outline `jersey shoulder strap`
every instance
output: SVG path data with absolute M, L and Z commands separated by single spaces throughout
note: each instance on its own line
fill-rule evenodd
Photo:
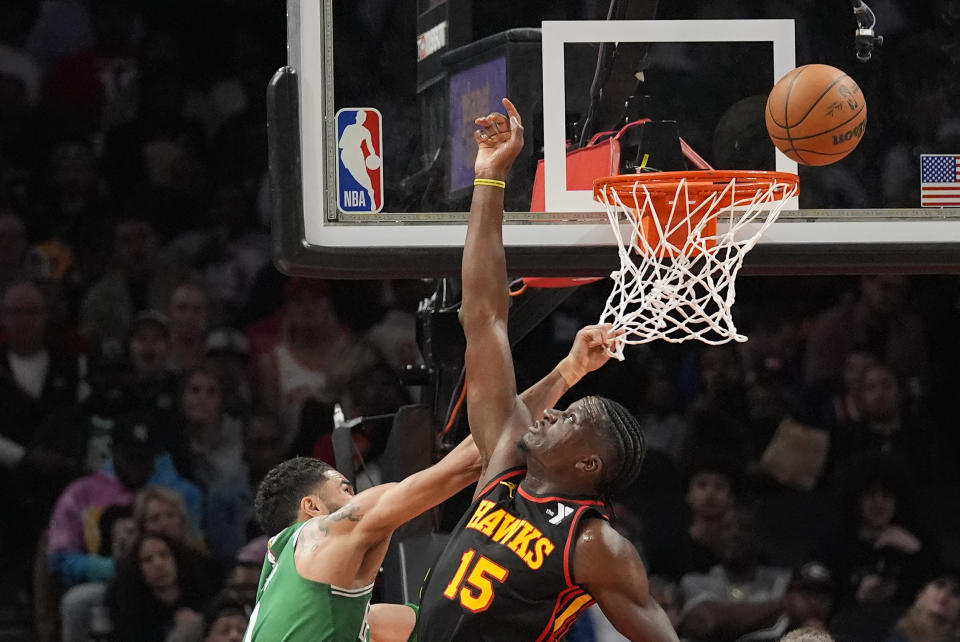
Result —
M 480 490 L 476 495 L 476 499 L 484 498 L 495 493 L 499 493 L 506 492 L 511 498 L 515 494 L 527 470 L 525 467 L 514 467 L 504 471 L 489 481 L 487 485 Z

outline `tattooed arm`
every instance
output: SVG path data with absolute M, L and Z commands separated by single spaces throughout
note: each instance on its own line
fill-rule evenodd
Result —
M 472 437 L 468 437 L 438 463 L 408 477 L 399 483 L 380 486 L 374 488 L 386 488 L 375 500 L 364 507 L 362 518 L 356 526 L 355 532 L 374 541 L 381 540 L 402 524 L 446 500 L 478 479 L 481 466 L 480 456 Z M 362 493 L 356 497 L 361 499 Z
M 472 437 L 468 437 L 438 463 L 397 483 L 381 484 L 358 494 L 340 509 L 330 514 L 313 518 L 304 526 L 297 549 L 312 553 L 327 546 L 329 537 L 349 534 L 368 546 L 388 537 L 397 527 L 442 502 L 478 479 L 481 465 L 480 456 Z
M 342 587 L 357 588 L 368 585 L 376 576 L 385 556 L 392 532 L 403 523 L 445 500 L 477 479 L 480 471 L 480 455 L 469 437 L 438 463 L 399 482 L 376 486 L 353 497 L 341 508 L 330 514 L 317 515 L 304 524 L 295 545 L 294 556 L 297 570 L 302 577 Z M 302 501 L 314 501 L 309 496 Z
M 320 538 L 327 537 L 335 526 L 341 522 L 359 522 L 362 518 L 360 502 L 354 501 L 341 509 L 331 514 L 318 519 L 312 524 L 313 528 L 308 531 L 314 539 L 311 550 L 315 550 Z

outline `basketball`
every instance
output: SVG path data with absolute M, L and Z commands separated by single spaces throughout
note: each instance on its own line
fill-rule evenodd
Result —
M 379 169 L 381 165 L 380 157 L 375 154 L 371 154 L 365 158 L 365 162 L 367 169 L 373 171 Z
M 810 64 L 794 69 L 778 81 L 770 93 L 766 104 L 765 117 L 768 134 L 775 146 L 790 158 L 803 165 L 822 166 L 841 160 L 854 150 L 864 136 L 867 113 L 866 101 L 857 83 L 843 71 L 828 65 Z

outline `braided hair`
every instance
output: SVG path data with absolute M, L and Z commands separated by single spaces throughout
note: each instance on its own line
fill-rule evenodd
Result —
M 285 461 L 270 470 L 259 485 L 254 502 L 255 517 L 266 535 L 272 536 L 296 522 L 300 500 L 312 492 L 324 481 L 327 472 L 336 469 L 321 460 L 307 457 L 296 457 Z
M 601 479 L 597 485 L 598 493 L 603 500 L 607 501 L 621 493 L 632 484 L 639 474 L 646 451 L 645 439 L 637 419 L 622 405 L 605 397 L 592 396 L 585 399 L 586 404 L 595 412 L 597 431 L 608 443 L 614 455 L 614 461 L 607 462 Z

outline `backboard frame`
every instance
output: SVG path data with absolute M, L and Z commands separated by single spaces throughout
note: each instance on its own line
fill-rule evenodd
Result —
M 317 202 L 336 205 L 336 178 L 327 168 L 336 160 L 332 117 L 316 118 L 313 114 L 333 115 L 332 0 L 308 2 L 288 0 L 288 66 L 277 71 L 268 88 L 268 130 L 271 185 L 274 213 L 274 253 L 278 268 L 289 274 L 345 279 L 456 276 L 459 272 L 466 226 L 463 213 L 383 214 L 379 223 L 339 223 L 326 206 L 316 207 Z M 936 210 L 786 210 L 746 260 L 743 274 L 811 274 L 891 271 L 910 272 L 960 272 L 960 208 Z M 617 250 L 601 207 L 586 210 L 578 196 L 564 206 L 565 189 L 558 190 L 556 167 L 563 167 L 563 149 L 547 135 L 545 144 L 547 214 L 507 213 L 504 234 L 509 272 L 526 276 L 604 276 L 617 266 Z M 677 38 L 676 29 L 693 28 L 696 21 L 666 21 L 579 21 L 575 23 L 543 22 L 544 61 L 569 41 L 625 40 L 624 35 L 643 33 L 645 42 L 661 32 L 660 42 Z M 763 38 L 764 29 L 775 27 L 779 34 L 789 33 L 785 20 L 765 21 L 709 21 L 724 24 L 724 33 L 740 24 L 746 39 Z M 555 69 L 545 64 L 544 87 L 556 90 Z M 777 70 L 794 57 L 775 47 Z M 545 112 L 545 131 L 557 130 L 557 122 Z M 430 223 L 439 217 L 454 221 L 438 225 Z M 304 176 L 320 176 L 321 180 L 305 181 Z

